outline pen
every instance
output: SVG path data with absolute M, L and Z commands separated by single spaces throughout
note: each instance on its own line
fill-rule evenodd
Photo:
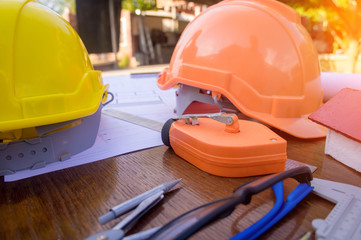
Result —
M 160 185 L 131 199 L 116 206 L 110 209 L 109 212 L 103 215 L 98 218 L 99 223 L 104 224 L 128 212 L 133 209 L 138 205 L 144 200 L 160 191 L 164 191 L 165 194 L 167 192 L 176 185 L 181 179 L 177 179 L 179 180 L 174 180 Z
M 299 238 L 299 240 L 309 240 L 311 238 L 312 232 L 306 232 L 304 235 Z

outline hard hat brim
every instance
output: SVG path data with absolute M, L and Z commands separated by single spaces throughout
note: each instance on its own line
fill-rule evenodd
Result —
M 245 114 L 256 119 L 262 119 L 262 123 L 263 122 L 271 126 L 281 130 L 287 133 L 296 137 L 305 139 L 320 138 L 326 137 L 327 133 L 327 128 L 324 127 L 308 119 L 308 115 L 297 118 L 276 118 L 269 114 L 257 113 L 249 111 L 250 112 L 242 112 Z

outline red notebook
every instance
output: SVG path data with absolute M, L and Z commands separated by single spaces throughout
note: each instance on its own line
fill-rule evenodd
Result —
M 361 142 L 361 91 L 349 88 L 344 88 L 328 101 L 308 117 L 313 121 L 320 124 L 325 126 L 346 136 L 356 141 Z

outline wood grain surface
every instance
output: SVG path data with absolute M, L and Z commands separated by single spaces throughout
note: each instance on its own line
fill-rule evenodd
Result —
M 110 228 L 116 224 L 120 219 L 114 220 L 105 225 L 100 225 L 97 220 L 99 216 L 105 213 L 112 207 L 160 184 L 172 180 L 181 178 L 182 180 L 172 192 L 166 194 L 164 199 L 140 220 L 129 233 L 133 233 L 162 225 L 183 213 L 204 203 L 231 195 L 234 188 L 256 177 L 238 178 L 227 178 L 214 176 L 201 171 L 175 155 L 173 151 L 165 146 L 153 148 L 115 157 L 92 163 L 38 176 L 15 182 L 5 183 L 1 178 L 0 187 L 0 239 L 83 239 L 96 233 Z M 288 141 L 288 158 L 317 166 L 315 177 L 352 184 L 361 187 L 361 174 L 343 165 L 324 154 L 324 139 L 312 140 L 301 140 L 272 129 Z M 205 228 L 190 239 L 227 239 L 255 222 L 272 208 L 275 200 L 271 190 L 267 190 L 255 196 L 249 205 L 239 205 L 230 216 L 219 220 Z M 325 218 L 335 205 L 311 193 L 288 215 L 261 237 L 261 239 L 297 239 L 307 232 L 312 230 L 311 221 L 316 218 Z M 285 192 L 290 192 L 297 184 L 290 180 L 285 183 Z

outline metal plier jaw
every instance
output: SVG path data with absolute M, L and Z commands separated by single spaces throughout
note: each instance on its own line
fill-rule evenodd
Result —
M 129 200 L 110 209 L 108 213 L 103 215 L 98 219 L 100 223 L 104 224 L 130 211 L 134 209 L 131 213 L 111 229 L 98 233 L 87 238 L 86 240 L 121 240 L 119 239 L 128 240 L 139 240 L 147 238 L 159 229 L 159 227 L 154 228 L 138 233 L 129 236 L 125 236 L 126 232 L 147 212 L 160 201 L 163 199 L 165 193 L 171 190 L 180 180 L 180 179 L 165 183 L 154 188 Z

